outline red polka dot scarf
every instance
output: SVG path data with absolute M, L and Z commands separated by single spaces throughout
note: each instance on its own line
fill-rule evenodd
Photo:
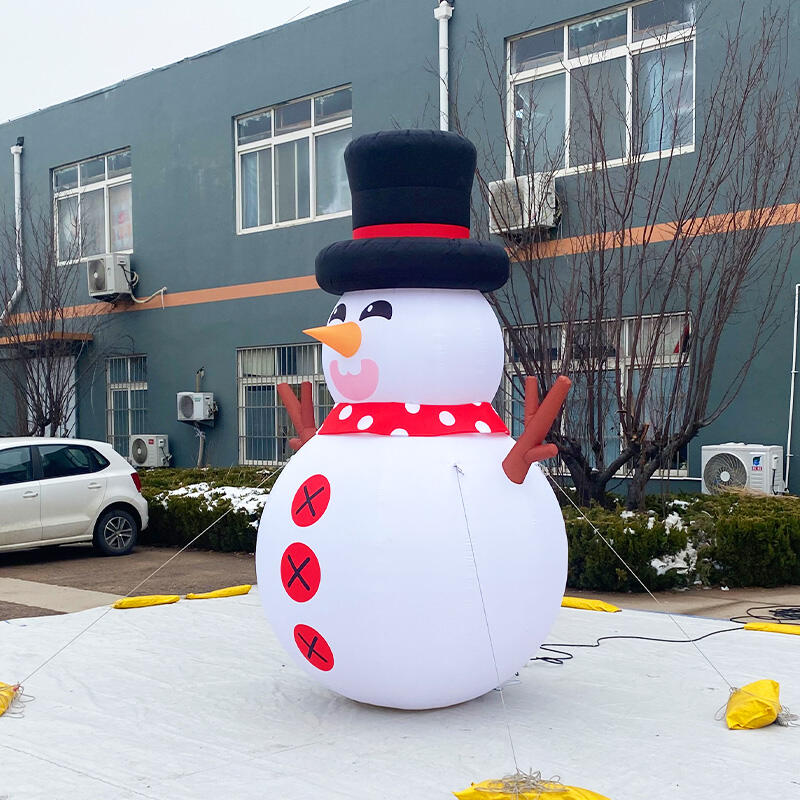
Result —
M 489 402 L 458 405 L 422 405 L 406 403 L 385 402 L 381 403 L 371 403 L 337 404 L 328 415 L 317 433 L 321 435 L 364 433 L 379 435 L 412 436 L 434 436 L 469 433 L 492 433 L 509 434 L 508 430 Z

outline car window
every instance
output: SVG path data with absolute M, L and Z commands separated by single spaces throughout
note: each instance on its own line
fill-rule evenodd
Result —
M 33 473 L 30 447 L 16 447 L 0 450 L 0 485 L 6 485 L 25 482 L 33 480 Z
M 85 448 L 88 452 L 94 467 L 94 471 L 99 471 L 104 469 L 110 465 L 110 461 L 93 448 Z
M 90 449 L 85 446 L 60 444 L 62 445 L 38 445 L 41 461 L 43 478 L 47 479 L 93 473 L 98 470 L 90 454 Z

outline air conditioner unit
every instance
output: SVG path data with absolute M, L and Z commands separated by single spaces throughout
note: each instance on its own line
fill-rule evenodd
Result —
M 129 456 L 130 463 L 137 467 L 167 467 L 171 459 L 167 435 L 151 434 L 130 435 Z
M 530 229 L 554 227 L 556 217 L 556 202 L 554 180 L 551 174 L 537 173 L 509 179 L 496 181 L 489 183 L 490 200 L 489 205 L 489 229 L 491 233 L 499 234 Z
M 702 483 L 702 492 L 706 494 L 718 494 L 728 489 L 747 489 L 768 494 L 782 494 L 785 490 L 783 471 L 783 447 L 776 445 L 769 445 L 734 443 L 727 443 L 718 445 L 702 446 L 701 451 Z
M 130 279 L 131 274 L 129 254 L 106 254 L 87 260 L 87 275 L 89 295 L 94 298 L 105 299 L 109 297 L 120 295 L 131 295 L 132 291 Z
M 212 421 L 216 415 L 217 407 L 213 393 L 185 392 L 179 392 L 177 395 L 177 417 L 178 421 L 190 422 L 197 422 Z

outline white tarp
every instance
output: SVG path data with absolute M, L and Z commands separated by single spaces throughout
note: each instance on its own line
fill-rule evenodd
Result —
M 456 707 L 431 712 L 400 712 L 359 705 L 320 689 L 288 661 L 268 628 L 255 590 L 247 596 L 122 611 L 113 610 L 28 682 L 25 691 L 35 696 L 22 718 L 0 717 L 0 799 L 5 800 L 127 800 L 132 797 L 165 800 L 307 800 L 323 798 L 445 800 L 451 791 L 514 771 L 498 692 Z M 654 800 L 662 798 L 800 798 L 800 728 L 770 727 L 754 731 L 730 731 L 713 716 L 726 701 L 729 689 L 691 645 L 620 640 L 603 643 L 600 648 L 574 650 L 575 658 L 562 666 L 533 661 L 504 692 L 519 765 L 604 794 L 613 800 Z M 767 677 L 780 681 L 782 703 L 800 712 L 800 637 L 738 630 L 706 639 L 699 645 L 736 686 Z M 104 608 L 61 616 L 0 622 L 0 680 L 14 683 L 104 612 Z M 589 642 L 602 635 L 619 633 L 678 638 L 680 633 L 666 615 L 644 612 L 600 613 L 562 609 L 548 642 Z M 730 625 L 716 620 L 680 617 L 681 625 L 694 636 Z

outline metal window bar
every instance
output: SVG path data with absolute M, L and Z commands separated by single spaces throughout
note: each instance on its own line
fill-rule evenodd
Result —
M 641 319 L 638 349 L 639 353 L 650 344 L 651 337 L 657 335 L 659 339 L 655 355 L 654 366 L 660 370 L 668 370 L 673 367 L 683 358 L 685 340 L 691 328 L 691 316 L 686 312 L 667 315 L 663 317 L 629 317 L 618 320 L 602 320 L 614 341 L 613 327 L 621 323 L 620 339 L 621 355 L 620 362 L 623 384 L 627 381 L 627 371 L 636 369 L 630 351 L 630 342 L 633 326 L 637 319 Z M 512 436 L 517 437 L 522 433 L 524 422 L 524 385 L 517 372 L 523 369 L 522 364 L 507 356 L 512 347 L 508 329 L 503 331 L 506 348 L 506 360 L 502 382 L 493 402 L 495 408 L 506 423 Z M 671 467 L 656 472 L 653 478 L 679 477 L 687 475 L 687 448 L 683 447 L 676 455 Z M 559 369 L 560 351 L 554 347 L 553 370 Z M 613 371 L 615 358 L 613 354 L 608 353 L 608 369 Z M 567 473 L 566 468 L 559 459 L 557 473 Z M 562 348 L 564 325 L 553 325 L 554 332 L 561 330 Z M 665 376 L 661 381 L 665 385 L 669 383 L 669 376 Z M 622 445 L 621 430 L 618 435 L 618 447 Z M 626 470 L 621 470 L 619 476 L 626 474 Z M 519 326 L 523 329 L 534 326 Z
M 107 408 L 106 429 L 106 438 L 116 451 L 127 458 L 129 454 L 130 435 L 146 432 L 147 422 L 147 392 L 146 355 L 111 357 L 106 359 Z
M 271 465 L 285 463 L 292 453 L 288 440 L 296 436 L 291 421 L 277 394 L 277 385 L 284 382 L 289 384 L 299 396 L 301 384 L 306 381 L 312 382 L 316 422 L 320 425 L 333 405 L 323 374 L 321 359 L 321 344 L 300 344 L 241 348 L 237 350 L 237 375 L 239 458 L 240 464 Z

